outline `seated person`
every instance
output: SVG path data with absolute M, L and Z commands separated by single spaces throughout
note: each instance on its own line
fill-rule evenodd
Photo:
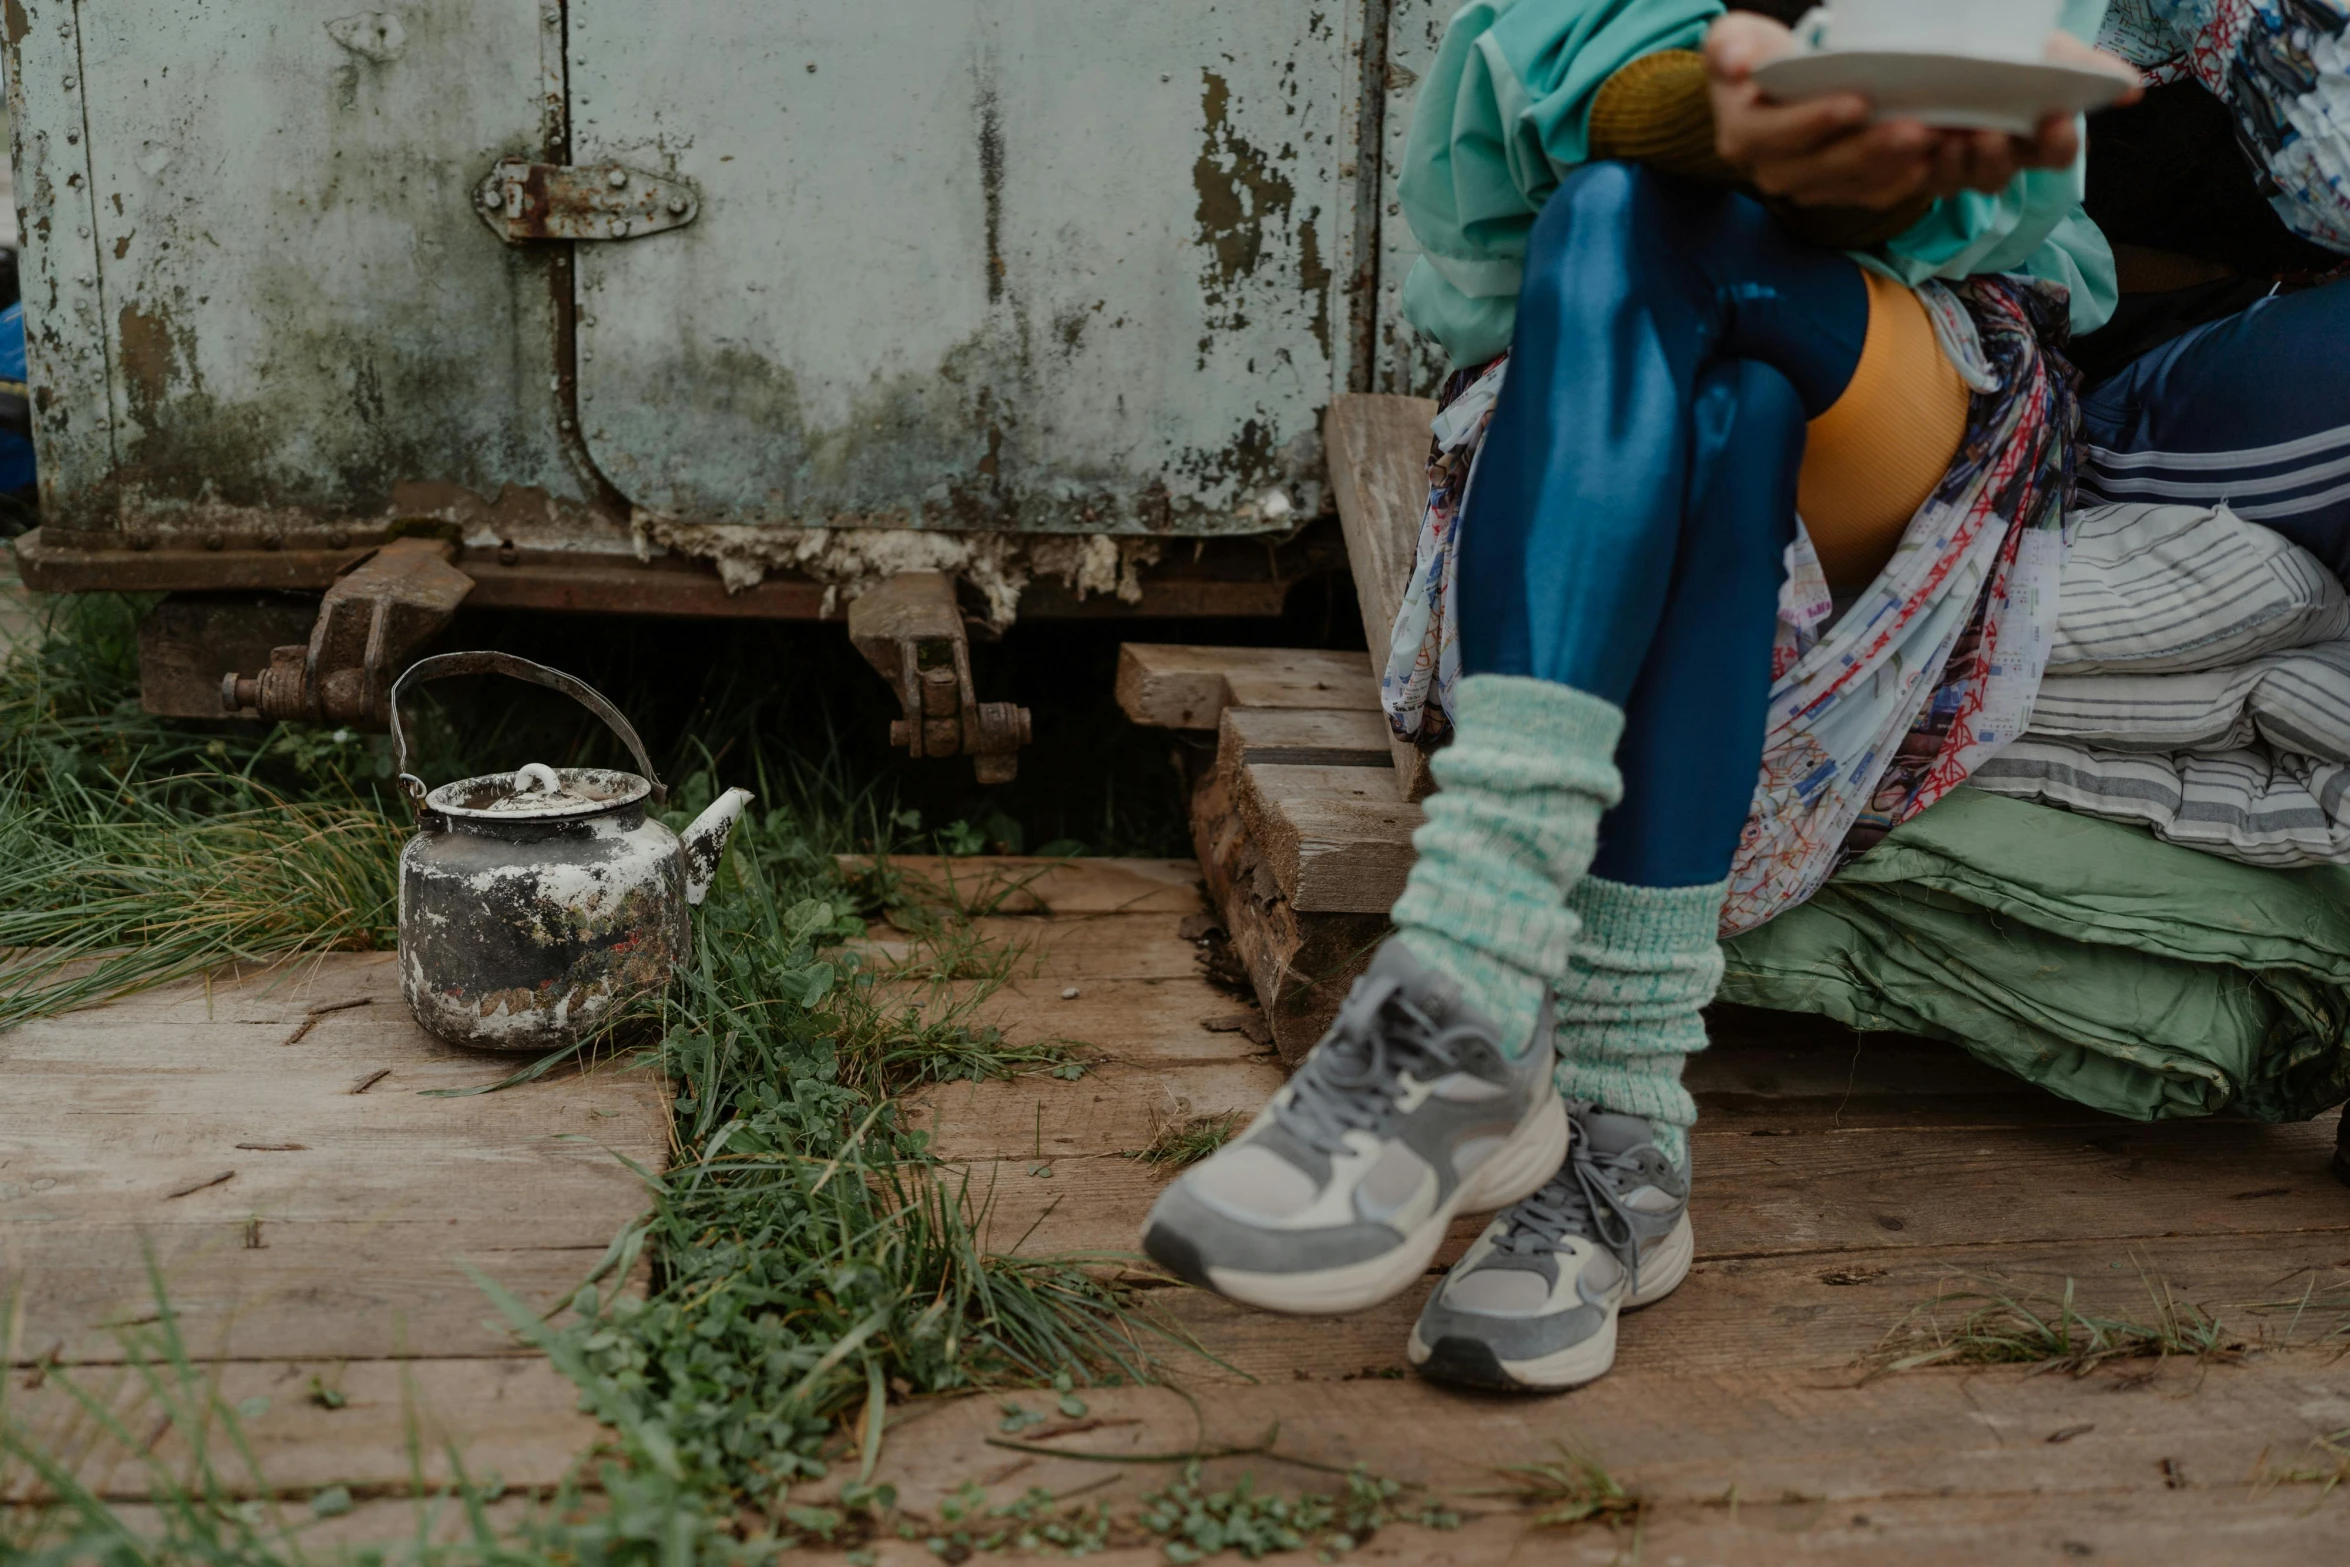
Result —
M 2002 453 L 1964 450 L 1985 405 L 1917 291 L 1932 281 L 2016 275 L 2062 290 L 2046 345 L 2105 326 L 2118 300 L 2114 254 L 2082 207 L 2077 127 L 2056 119 L 2029 140 L 1869 122 L 1858 99 L 1772 105 L 1749 77 L 1790 39 L 1780 23 L 1701 0 L 1477 0 L 1456 17 L 1417 104 L 1402 191 L 1427 256 L 1406 287 L 1406 313 L 1466 370 L 1509 354 L 1456 535 L 1461 678 L 1397 927 L 1325 1039 L 1250 1129 L 1163 1194 L 1143 1238 L 1150 1255 L 1187 1280 L 1274 1310 L 1328 1314 L 1363 1309 L 1412 1285 L 1456 1213 L 1505 1208 L 1430 1299 L 1408 1348 L 1425 1373 L 1478 1385 L 1547 1390 L 1585 1383 L 1612 1365 L 1618 1315 L 1675 1289 L 1692 1261 L 1684 1056 L 1702 1047 L 1733 860 L 1751 830 L 1787 547 L 1802 527 L 1833 589 L 1867 589 L 1955 462 L 1998 465 Z M 2079 451 L 2090 495 L 2226 500 L 2345 570 L 2350 545 L 2350 285 L 2286 294 L 2170 337 L 2086 391 Z M 2344 31 L 2333 0 L 2303 0 L 2216 43 L 2217 3 L 2072 0 L 2055 50 L 2086 61 L 2097 38 L 2142 67 L 2209 60 L 2275 186 L 2279 217 L 2312 241 L 2350 252 L 2350 205 L 2322 173 L 2350 160 L 2305 141 L 2344 133 L 2297 108 L 2313 39 Z M 2058 471 L 2074 417 L 2067 376 L 2047 373 Z

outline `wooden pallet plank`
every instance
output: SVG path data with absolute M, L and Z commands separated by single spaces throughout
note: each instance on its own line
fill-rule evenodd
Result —
M 1219 756 L 1243 764 L 1311 765 L 1375 771 L 1388 766 L 1388 728 L 1380 714 L 1355 710 L 1232 708 L 1223 713 L 1219 736 Z
M 415 1026 L 401 1003 L 389 954 L 350 954 L 285 968 L 182 984 L 21 1027 L 0 1039 L 9 1089 L 0 1102 L 0 1256 L 23 1295 L 18 1354 L 104 1361 L 121 1354 L 110 1327 L 153 1311 L 142 1248 L 151 1248 L 198 1353 L 228 1359 L 512 1354 L 516 1349 L 456 1260 L 469 1258 L 541 1310 L 559 1301 L 649 1198 L 613 1150 L 657 1168 L 668 1154 L 667 1098 L 657 1077 L 617 1065 L 470 1097 L 428 1097 L 430 1091 L 486 1087 L 522 1063 L 447 1047 Z
M 1012 976 L 1021 979 L 1107 980 L 1190 979 L 1201 971 L 1198 938 L 1181 936 L 1182 922 L 1170 913 L 1137 915 L 1115 914 L 1074 916 L 1049 920 L 1026 916 L 988 916 L 957 929 L 1008 962 Z M 888 973 L 892 964 L 920 969 L 937 950 L 931 936 L 877 924 L 855 950 Z
M 1437 405 L 1429 399 L 1377 394 L 1343 394 L 1334 398 L 1324 418 L 1325 447 L 1329 455 L 1334 499 L 1338 509 L 1367 637 L 1373 649 L 1383 649 L 1398 615 L 1414 567 L 1419 533 L 1428 496 L 1427 462 Z M 1398 799 L 1423 800 L 1433 789 L 1426 752 L 1390 733 L 1384 736 L 1394 767 Z
M 1971 1250 L 2077 1241 L 2116 1247 L 2188 1234 L 2318 1237 L 2321 1250 L 2350 1239 L 2350 1209 L 2329 1172 L 2331 1126 L 2177 1123 L 2083 1135 L 2080 1127 L 1925 1129 L 1900 1127 L 1772 1137 L 1698 1134 L 1693 1212 L 1700 1259 L 1889 1254 L 1940 1248 Z M 1130 1247 L 1162 1178 L 1122 1160 L 1095 1159 L 1057 1171 L 1056 1185 L 1003 1178 L 1002 1222 L 1018 1231 L 1055 1209 L 1036 1234 L 1040 1247 L 1079 1249 Z M 1081 1206 L 1056 1202 L 1072 1182 L 1085 1190 Z
M 1847 1373 L 1923 1306 L 1947 1291 L 1982 1288 L 1991 1277 L 2051 1300 L 2072 1280 L 2085 1308 L 2147 1322 L 2154 1313 L 2141 1267 L 2187 1304 L 2209 1305 L 2234 1329 L 2286 1336 L 2305 1288 L 2332 1307 L 2303 1319 L 2292 1342 L 2341 1341 L 2341 1300 L 2350 1287 L 2350 1231 L 2287 1231 L 2203 1239 L 2141 1235 L 2044 1242 L 1893 1248 L 1702 1262 L 1675 1296 L 1626 1320 L 1619 1339 L 1617 1373 L 1731 1374 L 1750 1367 Z M 1358 1315 L 1304 1324 L 1255 1312 L 1194 1289 L 1171 1290 L 1160 1304 L 1213 1356 L 1242 1374 L 1269 1380 L 1402 1375 L 1408 1332 L 1437 1280 L 1434 1273 L 1395 1299 Z M 1450 1265 L 1476 1232 L 1463 1223 L 1438 1254 L 1439 1268 Z M 1943 1318 L 1948 1327 L 1965 1315 L 1963 1306 Z M 1051 1238 L 1041 1229 L 1031 1249 Z
M 1213 730 L 1227 706 L 1282 708 L 1379 710 L 1378 688 L 1368 655 L 1361 652 L 1129 643 L 1122 646 L 1115 690 L 1122 709 L 1136 724 L 1176 729 Z

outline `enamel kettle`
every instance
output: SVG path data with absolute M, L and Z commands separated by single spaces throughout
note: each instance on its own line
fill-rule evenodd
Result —
M 451 1043 L 483 1050 L 542 1053 L 581 1041 L 616 1016 L 626 1003 L 663 989 L 689 951 L 688 912 L 707 892 L 732 829 L 752 795 L 731 788 L 678 836 L 647 812 L 667 796 L 633 727 L 605 698 L 569 674 L 496 652 L 459 652 L 425 658 L 403 671 L 391 690 L 391 720 L 400 784 L 418 804 L 418 829 L 399 862 L 398 959 L 403 998 L 422 1027 Z M 447 676 L 495 672 L 560 691 L 588 708 L 621 738 L 643 773 L 529 764 L 518 771 L 473 777 L 430 788 L 410 773 L 399 702 L 410 687 Z

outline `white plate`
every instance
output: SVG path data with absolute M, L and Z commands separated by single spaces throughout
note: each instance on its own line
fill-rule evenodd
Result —
M 2116 73 L 2056 64 L 1942 54 L 1865 51 L 1822 51 L 1788 54 L 1757 69 L 1753 78 L 1770 97 L 1790 103 L 1842 92 L 1855 92 L 1871 100 L 1880 119 L 1909 118 L 1938 127 L 1983 129 L 2030 136 L 2046 114 L 2087 112 L 2107 106 L 2128 91 L 2129 84 Z

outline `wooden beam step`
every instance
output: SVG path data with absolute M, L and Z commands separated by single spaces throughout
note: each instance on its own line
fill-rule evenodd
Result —
M 1344 750 L 1327 747 L 1251 746 L 1240 733 L 1252 726 L 1235 716 L 1218 756 L 1231 798 L 1290 905 L 1301 914 L 1386 914 L 1401 892 L 1414 858 L 1411 836 L 1425 818 L 1422 807 L 1396 798 L 1391 766 L 1343 762 Z
M 1232 648 L 1130 643 L 1122 647 L 1116 690 L 1122 709 L 1131 720 L 1144 726 L 1196 730 L 1215 729 L 1226 707 L 1379 710 L 1378 684 L 1367 653 L 1273 648 Z

